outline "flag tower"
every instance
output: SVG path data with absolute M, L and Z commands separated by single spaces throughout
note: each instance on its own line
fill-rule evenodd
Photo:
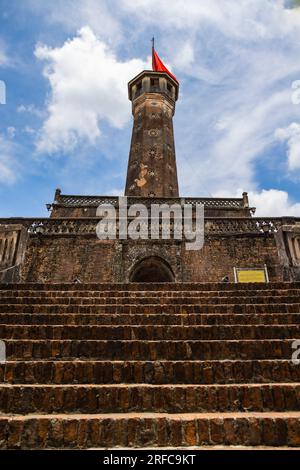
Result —
M 160 198 L 179 197 L 176 162 L 173 123 L 173 116 L 175 112 L 175 105 L 178 98 L 179 84 L 177 80 L 165 66 L 155 51 L 153 37 L 152 44 L 152 71 L 143 71 L 128 83 L 129 98 L 132 102 L 132 111 L 134 119 L 125 190 L 125 196 Z

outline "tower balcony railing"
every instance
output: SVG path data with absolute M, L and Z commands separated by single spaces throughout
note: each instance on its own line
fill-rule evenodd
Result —
M 16 224 L 22 225 L 27 231 L 30 236 L 96 236 L 96 228 L 101 218 L 96 217 L 92 218 L 59 218 L 55 219 L 47 218 L 10 218 L 0 219 L 0 225 Z M 274 235 L 282 225 L 291 225 L 300 224 L 300 218 L 293 217 L 261 218 L 216 218 L 209 217 L 204 219 L 205 235 L 227 235 L 248 234 L 261 235 Z M 171 216 L 170 228 L 170 232 L 173 233 L 176 222 Z M 151 219 L 144 219 L 145 228 L 148 225 L 150 234 Z M 162 227 L 162 221 L 159 222 L 160 230 Z M 129 224 L 133 218 L 128 218 Z
M 132 197 L 127 197 L 128 204 L 133 204 L 137 203 L 144 204 L 147 208 L 152 204 L 191 204 L 192 206 L 196 206 L 196 204 L 202 204 L 207 208 L 245 208 L 243 198 L 183 198 L 154 198 Z M 120 198 L 112 196 L 92 196 L 70 195 L 61 195 L 54 203 L 65 207 L 97 207 L 101 204 L 111 204 L 117 208 Z

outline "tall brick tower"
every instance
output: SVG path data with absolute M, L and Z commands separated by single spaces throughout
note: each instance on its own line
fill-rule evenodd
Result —
M 125 196 L 156 197 L 178 197 L 178 186 L 173 127 L 173 117 L 175 110 L 175 104 L 178 98 L 179 84 L 171 75 L 165 72 L 149 71 L 143 71 L 128 83 L 129 98 L 132 102 L 132 109 L 134 120 L 125 191 Z

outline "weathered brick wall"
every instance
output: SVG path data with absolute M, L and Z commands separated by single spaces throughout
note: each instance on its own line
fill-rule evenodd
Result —
M 71 282 L 76 278 L 87 281 L 96 282 L 108 282 L 112 280 L 113 274 L 114 242 L 108 241 L 100 241 L 93 237 L 78 237 L 73 236 L 57 237 L 44 237 L 40 238 L 36 236 L 30 238 L 28 245 L 24 264 L 22 270 L 22 279 L 31 282 L 45 282 L 43 281 L 58 282 L 62 281 Z
M 233 267 L 245 268 L 250 267 L 263 267 L 265 263 L 268 269 L 269 275 L 271 281 L 282 280 L 282 270 L 279 263 L 278 254 L 276 244 L 273 236 L 266 236 L 260 235 L 248 236 L 212 237 L 208 238 L 202 250 L 198 251 L 184 251 L 184 262 L 185 280 L 193 282 L 219 282 L 225 276 L 229 276 L 230 282 L 234 281 Z
M 76 217 L 80 218 L 85 217 L 96 217 L 96 213 L 97 207 L 67 207 L 56 205 L 54 205 L 50 216 L 52 218 L 61 218 Z
M 22 268 L 22 280 L 32 282 L 44 281 L 57 282 L 63 281 L 71 282 L 76 278 L 86 282 L 97 282 L 128 281 L 131 270 L 136 262 L 147 256 L 160 256 L 168 262 L 174 272 L 176 281 L 199 282 L 219 282 L 225 276 L 229 276 L 230 280 L 234 281 L 233 272 L 233 267 L 262 267 L 266 263 L 271 281 L 282 280 L 282 270 L 280 266 L 274 236 L 254 235 L 236 236 L 218 236 L 208 237 L 203 249 L 199 251 L 187 251 L 181 242 L 167 241 L 162 242 L 140 241 L 127 241 L 123 243 L 116 241 L 101 241 L 92 236 L 33 236 L 29 239 L 24 264 Z

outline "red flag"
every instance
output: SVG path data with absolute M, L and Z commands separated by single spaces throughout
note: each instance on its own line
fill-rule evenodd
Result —
M 178 83 L 178 81 L 174 75 L 167 69 L 157 54 L 153 46 L 152 51 L 152 67 L 153 71 L 161 72 L 165 72 L 171 77 Z

